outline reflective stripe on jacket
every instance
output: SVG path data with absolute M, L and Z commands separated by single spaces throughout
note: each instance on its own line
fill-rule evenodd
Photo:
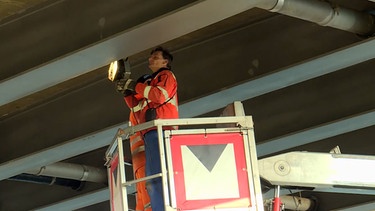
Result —
M 141 132 L 137 132 L 130 136 L 130 147 L 131 153 L 134 157 L 134 155 L 145 150 L 144 147 L 144 140 L 143 140 Z M 137 113 L 141 112 L 140 111 L 136 112 L 131 111 L 129 115 L 129 120 L 130 124 L 128 125 L 132 126 L 137 125 L 137 118 L 136 120 Z

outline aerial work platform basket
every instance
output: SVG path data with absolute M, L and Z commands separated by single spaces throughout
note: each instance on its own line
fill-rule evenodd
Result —
M 130 210 L 128 195 L 135 192 L 134 184 L 161 176 L 163 187 L 163 197 L 166 211 L 261 211 L 265 209 L 275 211 L 286 209 L 293 210 L 308 210 L 313 206 L 313 201 L 307 199 L 305 203 L 296 203 L 285 198 L 281 202 L 280 186 L 288 187 L 288 193 L 292 193 L 291 189 L 295 188 L 296 192 L 311 190 L 323 192 L 338 192 L 352 194 L 358 194 L 375 195 L 375 156 L 363 155 L 346 155 L 341 153 L 338 147 L 330 153 L 298 152 L 290 152 L 269 157 L 258 160 L 256 150 L 252 117 L 244 115 L 242 104 L 236 101 L 225 109 L 222 117 L 174 119 L 155 120 L 139 125 L 118 130 L 111 144 L 106 152 L 106 161 L 110 191 L 111 211 L 126 211 Z M 161 162 L 161 173 L 134 180 L 132 168 L 130 162 L 126 162 L 131 156 L 129 149 L 129 137 L 139 131 L 143 131 L 150 128 L 157 129 Z M 274 195 L 269 197 L 267 193 L 262 193 L 261 178 L 269 186 L 274 186 Z M 179 130 L 162 130 L 166 126 L 178 126 Z
M 249 210 L 254 211 L 263 210 L 262 194 L 261 190 L 252 118 L 248 116 L 241 115 L 237 116 L 209 118 L 193 118 L 156 120 L 119 130 L 106 153 L 110 190 L 111 210 L 118 211 L 129 210 L 128 201 L 128 195 L 132 185 L 136 183 L 158 177 L 162 177 L 165 210 L 200 210 L 245 211 Z M 127 180 L 125 158 L 130 156 L 125 154 L 124 146 L 130 135 L 149 128 L 154 128 L 158 131 L 161 162 L 161 173 L 136 180 Z M 163 130 L 163 126 L 179 126 L 179 130 Z M 237 111 L 237 113 L 243 114 L 242 110 Z M 241 104 L 237 109 L 243 109 Z

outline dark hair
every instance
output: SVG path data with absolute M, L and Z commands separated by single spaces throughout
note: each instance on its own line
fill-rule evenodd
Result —
M 158 51 L 162 52 L 162 55 L 164 59 L 168 60 L 167 66 L 170 70 L 171 68 L 171 64 L 173 60 L 173 57 L 171 53 L 166 49 L 160 46 L 157 47 L 151 51 L 151 54 L 155 53 L 153 52 L 158 52 Z

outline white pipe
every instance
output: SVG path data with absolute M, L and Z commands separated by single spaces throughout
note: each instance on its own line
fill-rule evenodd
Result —
M 280 196 L 282 204 L 284 205 L 284 209 L 289 210 L 307 211 L 308 210 L 313 206 L 314 206 L 314 202 L 311 199 L 299 197 L 297 196 Z
M 57 162 L 53 164 L 39 168 L 29 170 L 23 173 L 47 176 L 78 180 L 82 181 L 99 182 L 107 182 L 107 173 L 105 168 L 102 169 L 79 164 Z
M 316 206 L 314 201 L 310 199 L 306 198 L 299 197 L 297 196 L 284 195 L 280 196 L 281 203 L 283 207 L 284 210 L 290 210 L 303 211 L 307 211 Z M 271 206 L 273 206 L 273 199 L 268 199 L 264 201 L 264 206 L 268 208 Z
M 256 0 L 257 2 L 256 7 L 263 9 L 297 18 L 316 23 L 323 26 L 327 26 L 338 29 L 355 33 L 361 35 L 373 35 L 375 31 L 375 19 L 371 14 L 348 9 L 334 6 L 326 2 L 314 0 Z

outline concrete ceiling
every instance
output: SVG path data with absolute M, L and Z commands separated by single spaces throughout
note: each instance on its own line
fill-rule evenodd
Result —
M 374 39 L 370 36 L 360 36 L 355 33 L 323 26 L 307 21 L 252 7 L 256 3 L 249 1 L 238 1 L 234 4 L 211 0 L 201 1 L 128 1 L 112 0 L 108 1 L 54 0 L 29 1 L 0 1 L 0 55 L 2 59 L 0 65 L 0 130 L 2 146 L 0 152 L 0 210 L 33 210 L 43 207 L 47 210 L 58 210 L 57 206 L 63 206 L 62 210 L 109 210 L 107 184 L 89 182 L 79 191 L 56 185 L 46 185 L 15 181 L 7 179 L 33 168 L 51 164 L 60 161 L 86 165 L 104 169 L 104 153 L 118 127 L 124 126 L 128 117 L 128 111 L 121 97 L 114 89 L 113 84 L 106 79 L 107 64 L 112 60 L 129 56 L 134 79 L 148 72 L 146 62 L 150 49 L 158 45 L 163 45 L 171 50 L 175 58 L 173 69 L 178 80 L 181 117 L 217 116 L 228 103 L 237 100 L 242 101 L 246 114 L 253 116 L 259 156 L 264 157 L 277 153 L 299 150 L 318 152 L 328 152 L 338 144 L 344 154 L 375 155 L 375 148 L 373 142 L 375 131 L 375 75 L 373 71 L 375 54 Z M 359 211 L 364 203 L 375 209 L 375 190 L 364 191 L 303 191 L 302 196 L 317 198 L 320 210 L 348 209 L 353 205 Z M 362 0 L 337 0 L 330 3 L 336 8 L 345 8 L 367 14 L 375 6 L 374 2 Z

